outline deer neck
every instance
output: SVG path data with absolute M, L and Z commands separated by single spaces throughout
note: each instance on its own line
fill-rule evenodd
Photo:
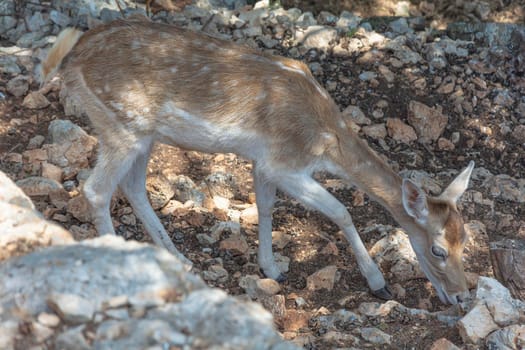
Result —
M 390 212 L 399 224 L 409 231 L 415 224 L 412 218 L 408 215 L 404 209 L 402 201 L 402 178 L 384 161 L 362 140 L 356 134 L 352 137 L 345 137 L 346 140 L 340 143 L 340 148 L 338 152 L 340 158 L 338 162 L 342 167 L 344 172 L 343 176 L 362 190 L 371 198 L 379 203 Z

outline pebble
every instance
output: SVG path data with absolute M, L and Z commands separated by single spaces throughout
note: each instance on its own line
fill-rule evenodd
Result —
M 57 312 L 60 318 L 66 322 L 76 324 L 90 321 L 93 318 L 95 310 L 95 306 L 91 301 L 74 294 L 51 293 L 48 297 L 47 302 L 50 308 Z
M 431 108 L 420 102 L 412 100 L 409 105 L 408 121 L 414 128 L 419 137 L 421 142 L 429 142 L 437 140 L 440 137 L 448 123 L 448 117 L 435 108 Z
M 25 95 L 27 92 L 29 88 L 29 79 L 31 79 L 27 76 L 16 76 L 16 77 L 8 81 L 7 86 L 7 91 L 11 94 L 16 97 L 20 97 Z
M 365 340 L 371 343 L 381 345 L 390 345 L 391 343 L 392 336 L 374 327 L 364 327 L 360 329 L 360 333 L 364 340 Z
M 49 100 L 42 94 L 41 93 L 36 91 L 37 92 L 32 92 L 27 95 L 24 99 L 22 103 L 22 106 L 26 108 L 33 109 L 42 109 L 48 107 L 50 104 Z
M 49 327 L 53 327 L 51 328 L 57 327 L 60 323 L 60 318 L 54 314 L 43 312 L 37 316 L 37 318 L 38 322 L 43 325 Z
M 220 250 L 226 250 L 235 255 L 243 255 L 247 253 L 249 249 L 249 247 L 244 237 L 239 235 L 233 235 L 221 241 L 219 246 Z
M 336 279 L 337 267 L 333 265 L 324 268 L 307 277 L 307 290 L 313 290 L 326 289 L 329 291 L 333 289 Z
M 409 144 L 414 141 L 417 140 L 417 136 L 414 130 L 411 126 L 404 123 L 401 119 L 397 118 L 387 118 L 386 124 L 388 135 L 394 139 L 394 140 Z

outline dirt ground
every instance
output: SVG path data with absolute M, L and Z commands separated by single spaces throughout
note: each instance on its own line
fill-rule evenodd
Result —
M 290 234 L 293 240 L 278 252 L 291 259 L 288 280 L 281 284 L 287 305 L 291 305 L 298 296 L 306 301 L 305 310 L 314 314 L 324 307 L 333 312 L 341 308 L 352 309 L 367 301 L 380 301 L 369 294 L 365 279 L 360 274 L 351 250 L 338 228 L 319 213 L 309 211 L 292 199 L 280 193 L 274 212 L 273 230 Z M 395 168 L 423 169 L 430 173 L 462 168 L 472 159 L 476 161 L 476 166 L 486 168 L 494 174 L 506 174 L 518 178 L 525 178 L 525 150 L 522 145 L 498 132 L 500 120 L 495 120 L 479 105 L 477 124 L 491 128 L 494 132 L 489 138 L 469 119 L 451 118 L 443 137 L 450 138 L 453 132 L 460 132 L 460 143 L 453 151 L 443 151 L 416 142 L 410 145 L 386 140 L 387 150 L 374 139 L 367 139 L 370 145 L 389 160 Z M 56 93 L 47 95 L 51 102 L 50 106 L 42 110 L 29 110 L 21 107 L 22 99 L 6 95 L 0 102 L 0 169 L 16 180 L 32 175 L 30 169 L 26 169 L 4 157 L 10 152 L 24 152 L 30 138 L 36 135 L 46 135 L 50 120 L 65 118 Z M 358 106 L 369 116 L 379 101 L 386 98 L 389 103 L 384 115 L 406 119 L 408 102 L 416 96 L 418 100 L 430 106 L 441 105 L 445 114 L 454 116 L 453 106 L 432 91 L 435 77 L 427 75 L 426 91 L 415 87 L 404 69 L 398 69 L 393 88 L 381 83 L 373 88 L 357 79 L 341 85 L 332 95 L 342 109 L 351 104 Z M 233 155 L 202 154 L 158 145 L 153 154 L 148 171 L 153 175 L 167 168 L 188 176 L 197 184 L 211 172 L 221 170 L 234 175 L 241 189 L 233 204 L 243 205 L 249 201 L 253 191 L 250 163 Z M 213 246 L 211 253 L 204 253 L 196 237 L 197 233 L 208 233 L 211 226 L 221 219 L 209 213 L 199 225 L 191 225 L 189 217 L 163 216 L 162 220 L 180 250 L 193 261 L 198 270 L 205 270 L 213 259 L 221 258 L 229 276 L 227 282 L 215 284 L 235 295 L 244 293 L 239 286 L 239 277 L 248 274 L 260 274 L 255 256 L 231 256 Z M 465 221 L 478 220 L 486 224 L 488 236 L 483 241 L 472 243 L 465 259 L 466 270 L 482 275 L 492 275 L 486 243 L 506 237 L 517 237 L 518 231 L 514 225 L 501 225 L 494 221 L 494 212 L 502 213 L 516 221 L 525 217 L 525 207 L 495 199 L 493 208 L 466 202 L 462 206 Z M 398 318 L 384 318 L 380 324 L 370 324 L 392 335 L 393 342 L 390 348 L 401 349 L 426 349 L 437 339 L 444 337 L 458 345 L 462 342 L 457 330 L 433 319 L 421 319 L 419 323 L 403 322 Z M 349 208 L 359 231 L 375 225 L 398 226 L 385 210 L 365 196 L 362 205 L 353 205 L 360 193 L 351 188 L 339 186 L 339 181 L 327 174 L 319 174 L 318 179 Z M 417 279 L 402 283 L 407 295 L 396 300 L 409 307 L 425 307 L 431 311 L 444 310 L 448 307 L 441 304 L 427 279 Z M 341 58 L 328 56 L 320 63 L 325 73 L 317 78 L 324 84 L 342 74 L 353 77 L 368 69 L 367 63 L 357 58 Z M 341 275 L 335 289 L 311 292 L 306 289 L 306 277 L 330 264 L 336 265 Z M 327 342 L 321 338 L 324 330 L 312 317 L 304 335 L 313 337 L 307 348 L 318 349 L 352 345 Z M 118 224 L 117 231 L 126 237 L 145 241 L 149 240 L 139 222 L 135 225 Z M 368 249 L 387 233 L 375 229 L 362 236 Z M 251 249 L 257 248 L 257 226 L 242 226 Z M 112 217 L 118 217 L 129 204 L 118 197 L 112 209 Z M 347 9 L 366 13 L 373 6 L 364 1 L 358 1 Z M 59 223 L 67 228 L 77 224 L 93 234 L 92 225 L 72 220 Z M 491 198 L 479 181 L 473 180 L 470 187 L 482 192 L 484 198 Z M 88 120 L 76 118 L 72 120 L 92 134 Z M 334 243 L 339 252 L 330 254 L 320 253 L 330 243 Z M 51 216 L 47 202 L 37 203 L 42 211 Z M 0 76 L 0 91 L 5 91 L 7 81 L 5 76 Z M 444 186 L 451 178 L 442 176 L 438 180 Z M 307 8 L 310 1 L 300 1 L 299 7 Z M 387 11 L 377 10 L 377 15 L 392 15 Z M 501 6 L 504 10 L 514 11 L 515 6 Z M 328 1 L 326 5 L 334 12 L 333 2 Z M 286 325 L 280 324 L 280 331 L 287 332 Z M 382 266 L 383 271 L 388 271 L 388 266 Z M 305 56 L 303 60 L 308 61 L 311 57 Z M 495 74 L 490 79 L 499 79 Z M 524 4 L 519 1 L 511 4 Z

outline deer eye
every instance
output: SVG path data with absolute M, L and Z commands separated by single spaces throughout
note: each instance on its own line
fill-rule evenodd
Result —
M 432 255 L 437 258 L 444 260 L 446 260 L 448 255 L 447 251 L 443 248 L 439 246 L 435 245 L 432 245 L 431 250 Z

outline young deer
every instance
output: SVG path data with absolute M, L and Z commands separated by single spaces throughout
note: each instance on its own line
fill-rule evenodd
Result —
M 157 141 L 202 152 L 233 152 L 254 162 L 253 172 L 259 221 L 259 240 L 258 261 L 265 275 L 279 281 L 284 278 L 274 259 L 272 251 L 272 211 L 277 187 L 307 206 L 321 212 L 339 226 L 353 248 L 360 270 L 374 294 L 387 300 L 392 297 L 381 272 L 369 255 L 358 234 L 347 209 L 311 176 L 316 171 L 327 171 L 360 188 L 386 208 L 406 231 L 422 267 L 443 302 L 455 304 L 468 294 L 462 261 L 462 253 L 467 239 L 456 203 L 466 189 L 473 166 L 473 161 L 438 198 L 429 197 L 414 183 L 399 176 L 346 125 L 337 106 L 303 63 L 282 57 L 266 55 L 255 50 L 193 31 L 140 19 L 128 19 L 102 25 L 83 34 L 75 29 L 66 29 L 58 38 L 42 67 L 43 80 L 47 80 L 58 70 L 63 79 L 67 95 L 81 105 L 99 136 L 99 158 L 93 173 L 84 186 L 84 193 L 91 207 L 93 220 L 99 234 L 114 234 L 109 208 L 112 193 L 119 186 L 155 243 L 166 248 L 185 262 L 190 263 L 175 247 L 148 201 L 145 188 L 146 167 L 153 143 Z

